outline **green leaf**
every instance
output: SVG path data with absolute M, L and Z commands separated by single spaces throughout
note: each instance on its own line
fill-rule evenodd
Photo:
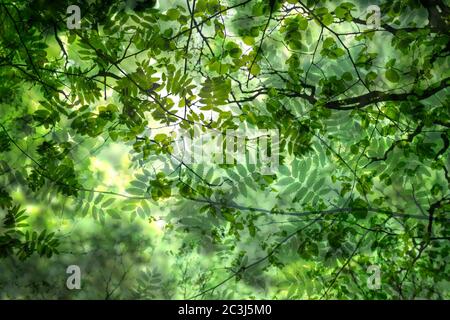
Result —
M 388 69 L 385 73 L 386 78 L 391 82 L 396 83 L 400 80 L 398 73 L 393 69 Z

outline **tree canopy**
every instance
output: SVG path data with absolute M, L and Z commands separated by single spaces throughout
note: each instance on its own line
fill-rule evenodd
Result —
M 0 298 L 40 297 L 44 298 L 235 299 L 450 299 L 449 259 L 450 247 L 449 141 L 450 115 L 450 2 L 445 0 L 328 1 L 308 0 L 179 0 L 164 1 L 82 0 L 75 1 L 11 0 L 0 3 L 0 221 Z M 275 172 L 265 173 L 245 160 L 231 164 L 187 163 L 174 156 L 174 143 L 180 140 L 180 129 L 188 133 L 213 131 L 222 135 L 229 130 L 277 130 L 279 137 L 279 165 Z M 82 290 L 72 291 L 65 287 L 67 265 L 80 265 L 82 272 Z M 69 27 L 70 5 L 78 5 L 81 13 L 80 27 Z M 380 288 L 368 287 L 373 265 L 380 270 Z

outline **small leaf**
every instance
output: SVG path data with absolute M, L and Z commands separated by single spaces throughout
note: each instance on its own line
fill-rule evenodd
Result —
M 399 81 L 399 76 L 397 72 L 393 69 L 388 69 L 385 74 L 386 78 L 391 82 L 395 83 Z

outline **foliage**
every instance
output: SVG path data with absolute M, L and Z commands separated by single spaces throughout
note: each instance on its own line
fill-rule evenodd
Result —
M 449 184 L 450 72 L 450 5 L 448 1 L 378 1 L 381 16 L 378 30 L 366 25 L 371 15 L 364 1 L 264 0 L 124 1 L 58 1 L 32 0 L 1 2 L 0 77 L 0 212 L 3 218 L 0 233 L 0 286 L 3 297 L 40 296 L 62 298 L 202 298 L 337 299 L 449 298 L 450 204 Z M 232 129 L 277 129 L 280 136 L 280 166 L 274 174 L 263 174 L 252 164 L 185 163 L 175 156 L 173 146 L 180 128 L 192 133 L 198 128 L 223 133 Z M 96 265 L 79 294 L 62 289 L 66 265 Z M 82 13 L 81 29 L 67 29 L 67 5 L 78 4 Z M 381 289 L 367 288 L 368 266 L 381 267 Z M 21 271 L 30 273 L 16 288 L 6 277 L 18 278 Z

